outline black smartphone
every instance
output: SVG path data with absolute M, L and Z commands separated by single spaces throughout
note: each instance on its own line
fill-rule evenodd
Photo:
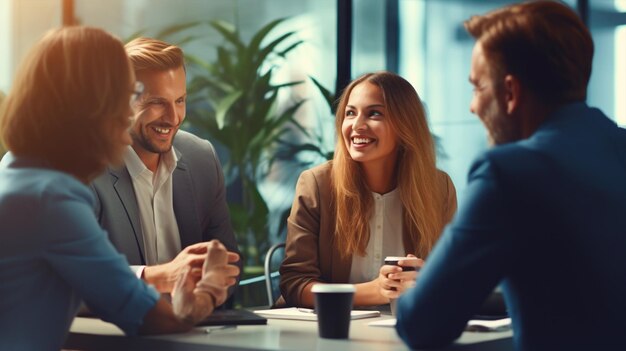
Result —
M 418 258 L 407 257 L 393 256 L 387 256 L 384 261 L 385 266 L 386 265 L 395 265 L 399 266 L 398 263 L 401 260 L 405 261 L 414 260 L 418 260 Z M 419 267 L 405 266 L 400 266 L 403 270 L 404 271 L 414 271 L 418 270 L 419 272 Z

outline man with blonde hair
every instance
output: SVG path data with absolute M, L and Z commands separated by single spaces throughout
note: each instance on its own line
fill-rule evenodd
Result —
M 401 297 L 397 306 L 397 332 L 412 348 L 433 348 L 450 343 L 461 334 L 467 323 L 493 288 L 500 283 L 512 322 L 514 345 L 517 350 L 621 350 L 626 348 L 622 333 L 626 330 L 626 215 L 626 133 L 601 111 L 586 105 L 587 87 L 592 69 L 593 43 L 589 30 L 573 10 L 558 1 L 531 1 L 509 6 L 465 21 L 465 27 L 475 40 L 469 79 L 475 89 L 470 109 L 485 124 L 493 147 L 476 160 L 469 173 L 466 200 L 428 258 L 413 288 Z
M 186 75 L 183 53 L 179 47 L 155 39 L 137 38 L 124 46 L 134 68 L 136 78 L 143 88 L 134 107 L 136 112 L 130 131 L 133 141 L 126 154 L 123 168 L 111 168 L 91 184 L 97 199 L 96 212 L 101 225 L 109 234 L 111 241 L 119 251 L 125 255 L 138 276 L 152 284 L 161 292 L 170 292 L 179 274 L 189 266 L 201 267 L 207 248 L 207 242 L 216 238 L 230 251 L 239 253 L 232 228 L 225 198 L 225 187 L 221 165 L 211 143 L 179 129 L 186 115 Z

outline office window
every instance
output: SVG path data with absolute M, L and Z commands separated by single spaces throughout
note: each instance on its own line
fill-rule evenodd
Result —
M 10 88 L 17 67 L 28 51 L 48 29 L 61 26 L 61 1 L 55 0 L 0 0 L 0 89 L 6 93 Z
M 386 37 L 385 28 L 385 5 L 386 1 L 374 0 L 353 0 L 353 31 L 352 62 L 351 69 L 353 79 L 365 73 L 386 69 L 385 52 L 385 41 Z
M 626 0 L 615 0 L 615 10 L 622 22 L 615 29 L 615 37 L 614 41 L 615 53 L 615 72 L 614 79 L 615 83 L 614 92 L 615 110 L 614 112 L 617 123 L 622 126 L 626 126 Z
M 477 117 L 470 113 L 469 106 L 472 96 L 472 88 L 468 81 L 472 49 L 475 41 L 466 33 L 462 23 L 473 15 L 485 13 L 511 1 L 465 1 L 399 0 L 400 40 L 399 73 L 405 77 L 414 85 L 425 104 L 432 132 L 436 135 L 438 147 L 438 167 L 447 172 L 451 177 L 456 187 L 459 200 L 463 199 L 465 190 L 467 173 L 474 158 L 488 148 L 485 129 Z
M 11 48 L 12 36 L 11 22 L 10 18 L 11 12 L 11 2 L 2 0 L 4 1 L 0 1 L 0 50 L 3 54 L 0 60 L 0 91 L 8 91 L 12 74 L 11 69 L 11 62 L 10 53 L 12 52 Z
M 622 126 L 626 126 L 626 25 L 620 25 L 615 30 L 615 42 L 614 47 L 616 48 L 615 55 L 615 91 L 614 95 L 615 107 L 615 117 L 617 122 Z
M 466 184 L 466 176 L 470 166 L 476 156 L 485 151 L 487 147 L 485 130 L 478 118 L 470 113 L 469 109 L 472 93 L 468 78 L 474 40 L 466 33 L 462 25 L 463 21 L 476 14 L 482 14 L 496 8 L 517 1 L 499 0 L 486 1 L 470 0 L 399 0 L 398 18 L 400 26 L 399 73 L 412 82 L 426 105 L 431 129 L 438 138 L 439 152 L 439 167 L 449 173 L 456 185 L 459 201 L 463 200 Z M 599 108 L 622 124 L 626 124 L 626 72 L 626 35 L 619 25 L 626 23 L 624 12 L 624 0 L 617 0 L 614 5 L 612 1 L 590 1 L 589 22 L 596 49 L 592 74 L 588 92 L 588 103 Z M 576 9 L 577 0 L 567 0 L 567 4 Z

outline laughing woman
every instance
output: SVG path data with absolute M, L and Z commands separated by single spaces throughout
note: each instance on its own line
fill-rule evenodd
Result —
M 392 73 L 380 72 L 365 75 L 353 81 L 345 90 L 340 99 L 336 116 L 336 128 L 338 139 L 333 160 L 302 173 L 298 181 L 293 207 L 289 218 L 285 258 L 281 267 L 281 292 L 288 306 L 313 306 L 312 286 L 317 283 L 353 283 L 356 288 L 354 306 L 385 304 L 403 292 L 415 279 L 415 272 L 402 272 L 399 267 L 382 265 L 385 256 L 418 256 L 418 266 L 422 264 L 438 238 L 443 228 L 451 219 L 456 209 L 456 196 L 455 189 L 448 175 L 436 168 L 435 146 L 427 124 L 423 106 L 415 90 L 406 80 Z

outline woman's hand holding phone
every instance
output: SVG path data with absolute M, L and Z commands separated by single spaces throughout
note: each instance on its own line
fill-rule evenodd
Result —
M 385 257 L 385 265 L 382 266 L 379 272 L 379 279 L 381 291 L 381 295 L 391 299 L 397 298 L 407 290 L 415 285 L 415 281 L 420 269 L 425 261 L 413 255 L 409 255 L 405 257 Z

